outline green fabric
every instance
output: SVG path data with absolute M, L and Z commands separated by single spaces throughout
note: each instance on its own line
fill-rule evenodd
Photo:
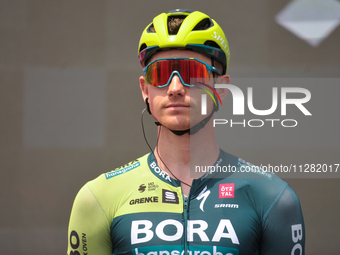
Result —
M 68 254 L 106 255 L 111 254 L 156 255 L 222 255 L 266 255 L 295 254 L 304 254 L 305 233 L 303 219 L 299 201 L 293 190 L 283 181 L 275 175 L 259 171 L 247 173 L 238 171 L 247 163 L 221 150 L 216 166 L 235 166 L 238 170 L 234 174 L 216 173 L 194 180 L 188 197 L 184 199 L 179 181 L 172 179 L 158 167 L 153 155 L 149 154 L 107 174 L 103 174 L 96 179 L 86 184 L 79 192 L 75 200 L 70 219 Z

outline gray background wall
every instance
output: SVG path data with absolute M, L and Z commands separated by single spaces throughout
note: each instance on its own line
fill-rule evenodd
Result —
M 0 0 L 0 234 L 0 254 L 62 254 L 66 252 L 68 218 L 75 195 L 83 184 L 101 174 L 128 162 L 146 153 L 148 149 L 142 137 L 140 122 L 140 114 L 144 106 L 138 87 L 138 77 L 142 74 L 137 57 L 137 46 L 141 31 L 159 13 L 177 8 L 187 8 L 201 10 L 214 18 L 225 29 L 231 48 L 230 76 L 239 78 L 340 78 L 340 27 L 336 28 L 318 47 L 313 47 L 297 37 L 275 22 L 275 17 L 291 0 L 270 0 L 176 1 L 146 1 L 32 0 Z M 280 140 L 273 145 L 267 142 L 262 144 L 253 142 L 225 145 L 227 151 L 255 163 L 299 162 L 310 163 L 340 163 L 338 130 L 339 116 L 338 89 L 336 83 L 326 97 L 321 90 L 311 96 L 324 103 L 316 111 L 326 119 L 321 123 L 314 119 L 309 126 L 314 128 L 309 138 L 312 143 L 303 143 L 299 146 L 280 146 Z M 334 178 L 289 178 L 285 179 L 299 195 L 304 213 L 307 235 L 306 254 L 340 254 L 338 231 L 340 227 L 339 187 L 340 181 Z M 146 130 L 151 143 L 155 142 L 153 120 L 146 116 Z M 318 136 L 326 133 L 333 146 L 319 145 Z

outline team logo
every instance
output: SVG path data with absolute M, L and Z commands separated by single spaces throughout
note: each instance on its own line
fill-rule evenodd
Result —
M 144 184 L 141 184 L 139 187 L 138 191 L 140 191 L 142 193 L 145 191 L 146 187 Z
M 196 199 L 199 200 L 203 199 L 202 200 L 200 204 L 200 208 L 204 213 L 204 208 L 203 210 L 204 204 L 207 198 L 210 194 L 210 190 L 207 190 L 207 186 L 205 186 L 205 187 L 200 193 L 197 197 Z
M 219 184 L 219 198 L 234 198 L 234 183 L 227 183 L 225 184 Z
M 130 200 L 129 204 L 132 205 L 138 204 L 151 203 L 158 203 L 158 197 L 156 196 L 152 196 L 148 197 L 144 197 Z
M 113 172 L 107 173 L 106 172 L 105 176 L 107 180 L 113 177 L 123 174 L 132 170 L 140 166 L 140 162 L 137 160 L 135 160 L 125 165 L 115 169 Z
M 168 203 L 179 204 L 179 199 L 177 193 L 175 192 L 163 189 L 162 190 L 162 202 L 164 203 Z
M 239 205 L 237 204 L 215 204 L 214 208 L 233 208 L 238 209 L 239 207 Z
M 148 191 L 153 191 L 155 190 L 160 186 L 154 183 L 155 182 L 151 182 L 149 183 L 148 184 Z

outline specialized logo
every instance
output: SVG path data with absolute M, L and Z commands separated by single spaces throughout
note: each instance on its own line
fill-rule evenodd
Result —
M 158 197 L 156 196 L 149 196 L 151 197 L 146 197 L 134 199 L 130 200 L 129 204 L 132 205 L 138 204 L 151 203 L 158 203 Z
M 234 198 L 234 183 L 227 183 L 225 184 L 219 184 L 219 198 Z
M 199 200 L 203 199 L 200 204 L 200 208 L 204 213 L 204 208 L 203 210 L 204 204 L 207 198 L 210 194 L 211 193 L 210 190 L 207 190 L 207 186 L 205 186 L 205 187 L 200 193 L 197 197 L 196 199 Z
M 162 202 L 164 203 L 168 203 L 179 204 L 179 199 L 177 193 L 175 192 L 163 189 L 162 190 Z
M 226 40 L 224 40 L 223 36 L 222 36 L 215 31 L 214 32 L 214 33 L 210 35 L 215 39 L 216 39 L 221 46 L 225 49 L 227 49 L 227 47 L 228 45 Z M 228 51 L 228 55 L 230 54 L 229 52 L 229 48 Z
M 146 187 L 144 184 L 141 184 L 139 187 L 138 191 L 140 191 L 142 193 L 145 191 Z
M 116 169 L 112 172 L 108 173 L 105 174 L 107 180 L 111 178 L 127 172 L 135 168 L 140 166 L 140 162 L 138 160 L 134 160 L 128 164 Z

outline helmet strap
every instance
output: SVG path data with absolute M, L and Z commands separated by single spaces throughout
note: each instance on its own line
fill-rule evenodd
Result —
M 149 101 L 148 103 L 148 98 L 147 96 L 145 100 L 147 112 L 152 115 L 150 108 Z

